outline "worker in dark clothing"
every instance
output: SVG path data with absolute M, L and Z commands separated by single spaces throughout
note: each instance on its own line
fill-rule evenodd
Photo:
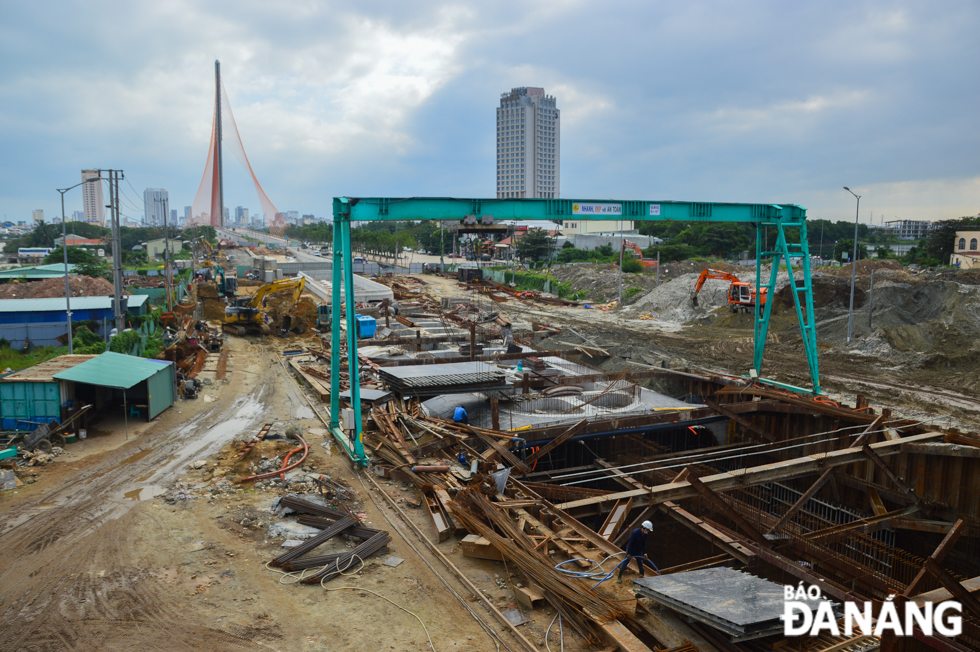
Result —
M 624 570 L 628 567 L 630 561 L 635 558 L 637 563 L 640 576 L 644 577 L 644 563 L 649 563 L 654 570 L 657 569 L 650 560 L 647 554 L 647 537 L 652 528 L 652 523 L 649 521 L 644 521 L 639 528 L 634 529 L 627 544 L 626 551 L 626 558 L 622 561 L 618 567 L 618 571 L 617 583 L 622 583 L 622 578 Z
M 455 409 L 453 418 L 454 422 L 460 423 L 468 425 L 468 416 L 466 410 L 461 406 L 459 406 Z

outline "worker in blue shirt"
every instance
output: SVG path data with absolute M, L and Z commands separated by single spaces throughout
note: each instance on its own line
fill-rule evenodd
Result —
M 461 406 L 455 408 L 453 419 L 455 423 L 456 422 L 468 425 L 468 418 L 466 410 Z
M 626 547 L 626 558 L 622 561 L 618 567 L 618 574 L 617 583 L 622 583 L 622 578 L 624 570 L 628 567 L 630 561 L 635 558 L 638 566 L 640 576 L 644 577 L 644 563 L 650 563 L 651 567 L 657 569 L 650 560 L 647 554 L 647 537 L 653 526 L 651 522 L 648 520 L 642 523 L 640 528 L 636 528 L 632 532 Z

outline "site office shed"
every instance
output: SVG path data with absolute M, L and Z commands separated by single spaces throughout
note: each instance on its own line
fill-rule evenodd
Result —
M 152 419 L 174 404 L 176 376 L 173 362 L 135 357 L 113 352 L 106 352 L 87 361 L 54 375 L 55 379 L 73 384 L 73 396 L 83 403 L 92 403 L 96 412 L 121 402 L 125 410 L 129 404 L 140 406 L 140 416 Z

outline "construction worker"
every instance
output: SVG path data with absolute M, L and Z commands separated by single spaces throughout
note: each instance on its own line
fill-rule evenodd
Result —
M 466 410 L 461 406 L 456 407 L 454 412 L 453 421 L 461 424 L 468 425 L 468 416 Z
M 618 567 L 618 571 L 617 583 L 622 583 L 622 578 L 624 570 L 628 567 L 630 561 L 635 558 L 636 560 L 640 576 L 644 577 L 644 563 L 650 563 L 652 568 L 657 569 L 650 560 L 647 554 L 647 537 L 653 527 L 651 522 L 648 520 L 642 523 L 640 528 L 634 529 L 630 537 L 626 547 L 626 558 L 622 561 Z

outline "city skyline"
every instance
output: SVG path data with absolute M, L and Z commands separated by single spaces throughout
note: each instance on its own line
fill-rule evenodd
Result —
M 0 180 L 0 212 L 12 221 L 29 220 L 33 209 L 61 215 L 56 188 L 71 186 L 81 169 L 97 166 L 124 169 L 123 214 L 139 220 L 142 188 L 163 187 L 183 206 L 191 202 L 206 158 L 214 96 L 213 60 L 222 58 L 224 83 L 255 172 L 274 203 L 328 218 L 333 195 L 495 197 L 496 135 L 488 104 L 498 104 L 501 90 L 533 85 L 558 98 L 561 114 L 560 194 L 566 198 L 669 199 L 705 201 L 793 202 L 807 207 L 811 218 L 853 220 L 853 198 L 841 189 L 846 184 L 862 195 L 861 219 L 949 219 L 980 211 L 980 129 L 975 118 L 980 47 L 972 36 L 980 22 L 980 6 L 953 0 L 938 13 L 915 3 L 831 2 L 808 6 L 753 1 L 734 6 L 702 2 L 603 5 L 587 2 L 463 7 L 426 1 L 409 9 L 396 3 L 308 3 L 303 10 L 178 2 L 171 11 L 156 14 L 151 2 L 113 3 L 109 21 L 68 3 L 52 15 L 39 5 L 7 5 L 0 9 L 0 51 L 9 65 L 0 70 L 0 145 L 7 154 Z M 258 205 L 246 171 L 225 165 L 225 206 Z M 58 39 L 61 46 L 36 53 L 26 46 L 43 35 Z M 67 215 L 83 208 L 82 189 L 65 195 Z

